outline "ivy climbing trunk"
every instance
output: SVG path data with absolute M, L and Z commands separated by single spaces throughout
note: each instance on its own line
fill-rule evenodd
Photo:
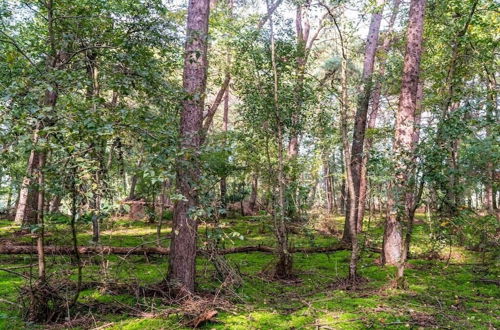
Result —
M 176 294 L 180 295 L 193 294 L 195 287 L 195 265 L 196 253 L 197 221 L 191 214 L 192 210 L 198 206 L 198 192 L 200 181 L 199 149 L 201 144 L 202 124 L 207 71 L 207 47 L 209 8 L 209 0 L 190 0 L 188 6 L 184 67 L 183 76 L 183 87 L 187 95 L 184 101 L 180 121 L 180 147 L 182 154 L 176 165 L 176 190 L 184 197 L 175 201 L 173 216 L 173 226 L 171 244 L 170 265 L 168 278 L 173 287 Z

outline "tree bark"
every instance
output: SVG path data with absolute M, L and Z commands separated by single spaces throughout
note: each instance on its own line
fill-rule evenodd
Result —
M 277 136 L 276 134 L 278 153 L 278 168 L 277 172 L 278 190 L 278 203 L 277 212 L 274 212 L 275 232 L 278 243 L 278 261 L 275 268 L 275 277 L 280 278 L 289 278 L 292 271 L 292 257 L 289 252 L 287 227 L 285 221 L 285 184 L 283 148 L 283 125 L 279 111 L 278 86 L 278 75 L 276 62 L 275 45 L 272 11 L 268 0 L 266 1 L 269 18 L 271 50 L 271 55 L 273 78 L 273 98 L 277 129 Z
M 406 208 L 406 199 L 408 174 L 411 170 L 412 150 L 418 85 L 420 70 L 420 64 L 425 6 L 425 0 L 412 0 L 410 6 L 410 14 L 407 32 L 407 42 L 404 62 L 402 83 L 398 109 L 396 116 L 395 135 L 393 145 L 393 154 L 395 161 L 395 174 L 391 183 L 391 189 L 388 201 L 388 215 L 386 222 L 384 234 L 382 263 L 398 266 L 397 281 L 401 281 L 403 277 L 405 259 L 402 229 L 402 222 L 407 217 Z
M 207 49 L 209 6 L 209 0 L 189 0 L 187 20 L 187 37 L 185 45 L 185 57 L 183 77 L 183 87 L 188 96 L 183 102 L 183 108 L 180 121 L 180 148 L 183 153 L 182 160 L 176 164 L 176 187 L 178 192 L 183 195 L 184 199 L 175 201 L 174 209 L 169 272 L 168 279 L 175 287 L 175 291 L 181 295 L 192 294 L 195 289 L 195 265 L 196 253 L 197 221 L 190 215 L 191 209 L 198 207 L 198 186 L 200 182 L 199 148 L 201 143 L 204 96 L 206 88 L 207 64 Z
M 420 203 L 425 183 L 424 177 L 420 178 L 420 182 L 417 186 L 418 174 L 416 167 L 412 167 L 411 177 L 408 184 L 409 186 L 406 198 L 406 209 L 408 213 L 408 221 L 403 258 L 407 260 L 410 254 L 410 245 L 412 237 L 415 217 L 415 213 Z M 420 127 L 422 110 L 423 92 L 423 82 L 419 81 L 417 89 L 414 129 L 412 138 L 411 151 L 413 155 L 413 163 L 417 163 L 417 158 L 415 154 L 420 138 Z
M 401 0 L 394 0 L 392 11 L 381 49 L 381 58 L 378 67 L 377 77 L 374 89 L 372 95 L 372 109 L 369 116 L 367 127 L 368 130 L 372 130 L 375 128 L 380 106 L 381 93 L 382 87 L 382 78 L 385 73 L 386 59 L 392 40 L 392 34 L 394 26 L 399 10 Z M 368 135 L 365 139 L 362 155 L 359 183 L 357 222 L 360 230 L 362 229 L 362 224 L 364 216 L 366 196 L 368 184 L 368 178 L 367 167 L 369 159 L 369 155 L 373 142 L 373 138 Z
M 354 192 L 354 199 L 353 203 L 349 203 L 348 208 L 351 204 L 355 206 L 354 214 L 354 218 L 355 227 L 350 229 L 361 233 L 362 219 L 365 206 L 365 198 L 360 196 L 361 178 L 363 171 L 362 164 L 367 120 L 369 103 L 372 87 L 372 79 L 374 68 L 374 64 L 379 35 L 380 26 L 382 19 L 382 14 L 385 0 L 377 0 L 375 10 L 372 16 L 366 43 L 365 53 L 362 77 L 362 85 L 355 116 L 350 164 L 351 168 Z M 346 218 L 346 222 L 349 223 L 350 219 Z M 352 212 L 347 212 L 348 217 Z

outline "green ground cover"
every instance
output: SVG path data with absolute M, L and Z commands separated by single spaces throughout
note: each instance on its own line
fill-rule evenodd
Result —
M 270 280 L 264 270 L 272 266 L 273 255 L 261 253 L 228 254 L 227 259 L 240 271 L 244 279 L 243 285 L 229 294 L 219 293 L 223 303 L 214 322 L 202 326 L 208 329 L 376 329 L 438 328 L 459 329 L 500 329 L 500 291 L 498 285 L 479 281 L 486 279 L 499 280 L 500 270 L 493 254 L 471 252 L 460 246 L 445 247 L 442 252 L 444 260 L 411 259 L 407 274 L 408 290 L 397 290 L 388 286 L 395 270 L 377 265 L 378 253 L 365 252 L 360 263 L 360 273 L 366 281 L 356 290 L 348 290 L 341 284 L 346 275 L 349 251 L 341 251 L 330 253 L 294 254 L 295 280 L 286 282 Z M 104 291 L 87 284 L 79 298 L 80 305 L 69 319 L 85 318 L 85 322 L 68 323 L 62 328 L 82 328 L 102 327 L 112 329 L 183 329 L 186 323 L 180 313 L 166 311 L 176 310 L 159 298 L 142 296 L 129 292 Z M 163 256 L 97 256 L 84 259 L 83 277 L 86 284 L 106 281 L 146 286 L 156 283 L 164 278 L 167 268 L 167 257 Z M 0 257 L 1 268 L 13 271 L 0 271 L 0 329 L 32 329 L 49 327 L 23 323 L 20 312 L 19 287 L 26 282 L 16 273 L 29 274 L 31 264 L 36 261 L 34 256 L 4 255 Z M 223 220 L 223 243 L 225 247 L 274 244 L 271 223 L 266 216 Z M 102 229 L 102 244 L 133 247 L 139 245 L 156 246 L 156 225 L 124 219 L 104 222 Z M 310 225 L 291 234 L 291 241 L 294 246 L 328 246 L 339 242 L 336 236 L 317 233 Z M 206 258 L 198 258 L 197 273 L 200 293 L 212 297 L 220 291 L 220 282 L 215 279 L 213 266 Z M 0 243 L 31 243 L 32 237 L 13 235 L 17 228 L 8 221 L 0 221 Z M 70 235 L 66 224 L 49 224 L 48 244 L 70 244 Z M 75 278 L 74 268 L 69 257 L 48 257 L 48 268 L 55 277 L 65 270 L 73 270 L 65 275 Z M 421 221 L 416 227 L 413 253 L 417 256 L 424 253 L 430 244 L 425 222 Z M 90 244 L 91 232 L 87 224 L 81 224 L 78 238 L 81 245 Z M 376 221 L 368 231 L 367 240 L 378 245 L 380 226 Z M 200 238 L 213 234 L 211 226 L 200 226 Z M 160 237 L 167 237 L 170 230 L 167 222 Z M 162 239 L 161 246 L 168 246 L 168 239 Z

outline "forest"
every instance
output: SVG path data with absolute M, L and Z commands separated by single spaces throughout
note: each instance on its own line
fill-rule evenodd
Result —
M 498 101 L 500 2 L 491 0 L 0 0 L 0 329 L 500 329 L 500 133 Z

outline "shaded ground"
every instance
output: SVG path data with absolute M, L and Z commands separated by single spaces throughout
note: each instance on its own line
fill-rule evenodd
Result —
M 233 254 L 226 256 L 243 275 L 244 284 L 230 294 L 220 292 L 220 282 L 215 278 L 212 264 L 203 258 L 198 258 L 198 274 L 199 291 L 205 295 L 205 299 L 218 298 L 219 313 L 215 322 L 203 326 L 208 329 L 356 329 L 375 328 L 404 329 L 409 328 L 500 329 L 500 289 L 496 284 L 476 282 L 481 279 L 499 279 L 498 260 L 491 260 L 493 255 L 471 252 L 455 245 L 451 248 L 444 246 L 441 252 L 445 260 L 412 259 L 407 274 L 408 290 L 391 289 L 388 285 L 395 270 L 377 266 L 378 253 L 365 252 L 360 263 L 360 273 L 367 281 L 357 290 L 346 290 L 338 280 L 346 276 L 350 252 L 343 251 L 327 254 L 294 254 L 294 266 L 297 278 L 289 282 L 270 281 L 262 270 L 271 267 L 273 255 L 258 253 Z M 113 256 L 96 256 L 91 258 L 85 258 L 84 279 L 86 286 L 79 299 L 80 307 L 69 316 L 68 321 L 62 328 L 152 329 L 170 329 L 183 328 L 186 323 L 175 306 L 166 305 L 160 298 L 146 297 L 140 293 L 126 293 L 111 288 L 107 291 L 96 288 L 95 283 L 139 284 L 143 285 L 156 283 L 166 276 L 167 257 L 130 256 L 125 258 Z M 253 245 L 273 245 L 274 240 L 270 223 L 266 217 L 247 217 L 242 219 L 232 219 L 224 221 L 222 232 L 215 232 L 205 225 L 200 227 L 200 238 L 219 234 L 225 247 Z M 157 245 L 156 226 L 142 222 L 117 219 L 103 224 L 102 244 L 117 246 Z M 24 323 L 20 318 L 18 290 L 24 279 L 13 273 L 0 271 L 0 329 L 44 328 Z M 310 246 L 329 246 L 339 241 L 335 236 L 320 234 L 309 225 L 304 229 L 296 229 L 290 240 L 295 247 Z M 0 256 L 0 268 L 29 275 L 30 264 L 35 262 L 37 256 Z M 75 276 L 71 257 L 56 256 L 48 258 L 49 269 L 57 276 Z M 425 222 L 416 228 L 414 255 L 422 255 L 436 244 L 427 235 Z M 12 234 L 16 229 L 7 221 L 0 221 L 0 245 L 7 240 L 16 243 L 32 244 L 30 236 L 16 236 Z M 48 244 L 71 244 L 67 224 L 54 224 L 49 229 Z M 381 227 L 372 225 L 366 240 L 376 247 L 380 244 Z M 90 245 L 91 233 L 87 225 L 81 224 L 78 244 Z M 169 227 L 165 226 L 160 244 L 167 247 Z M 61 270 L 72 270 L 63 275 Z M 336 219 L 339 229 L 341 219 Z

